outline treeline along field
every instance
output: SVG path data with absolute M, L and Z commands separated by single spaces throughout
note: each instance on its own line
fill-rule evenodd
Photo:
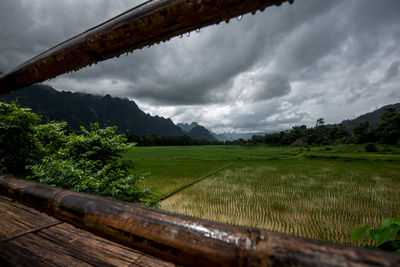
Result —
M 171 195 L 161 202 L 161 209 L 202 218 L 240 225 L 252 226 L 304 237 L 351 245 L 363 245 L 362 241 L 352 241 L 349 235 L 350 231 L 366 224 L 376 226 L 383 218 L 400 216 L 400 148 L 383 146 L 378 151 L 388 151 L 380 153 L 367 153 L 361 145 L 339 145 L 328 147 L 294 148 L 285 147 L 275 148 L 260 146 L 251 147 L 241 146 L 164 147 L 138 147 L 125 154 L 124 158 L 133 160 L 136 168 L 130 171 L 138 175 L 149 172 L 142 186 L 156 186 L 159 197 Z

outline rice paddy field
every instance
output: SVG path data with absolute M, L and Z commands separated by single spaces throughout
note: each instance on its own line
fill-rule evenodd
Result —
M 366 245 L 360 241 L 352 241 L 348 232 L 366 224 L 377 226 L 382 219 L 400 216 L 400 149 L 395 147 L 379 147 L 380 153 L 366 153 L 363 146 L 351 145 L 340 145 L 331 147 L 291 148 L 273 148 L 261 146 L 252 147 L 238 146 L 147 147 L 137 147 L 125 154 L 125 158 L 133 160 L 136 168 L 131 171 L 137 175 L 147 174 L 141 186 L 146 187 L 155 186 L 161 199 L 161 209 L 188 215 L 232 224 L 256 227 L 303 237 L 357 246 Z

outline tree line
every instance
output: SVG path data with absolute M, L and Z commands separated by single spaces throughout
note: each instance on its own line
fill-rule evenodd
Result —
M 331 126 L 325 125 L 325 122 L 323 118 L 317 120 L 315 127 L 307 128 L 306 125 L 295 126 L 290 129 L 276 133 L 261 135 L 254 135 L 248 141 L 241 139 L 224 143 L 229 144 L 251 145 L 264 144 L 274 146 L 281 146 L 298 145 L 332 145 L 341 143 L 348 144 L 353 143 L 357 144 L 374 143 L 378 143 L 394 145 L 400 145 L 400 113 L 393 108 L 389 108 L 381 117 L 381 122 L 375 126 L 366 121 L 361 123 L 350 132 L 343 124 L 340 124 Z
M 224 143 L 220 141 L 201 139 L 195 139 L 190 137 L 186 135 L 180 136 L 162 136 L 152 135 L 144 136 L 132 134 L 126 134 L 127 139 L 129 143 L 134 143 L 139 146 L 180 146 L 203 145 L 219 145 Z

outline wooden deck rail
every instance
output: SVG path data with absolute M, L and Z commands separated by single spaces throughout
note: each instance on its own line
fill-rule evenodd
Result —
M 13 70 L 0 76 L 0 95 L 9 93 L 14 90 L 49 79 L 70 71 L 77 70 L 91 64 L 159 42 L 166 41 L 175 36 L 182 34 L 241 15 L 259 10 L 264 10 L 267 6 L 278 5 L 287 1 L 292 4 L 293 0 L 153 0 L 125 12 L 54 47 L 24 63 Z
M 78 192 L 71 191 L 30 181 L 18 179 L 8 176 L 0 176 L 0 194 L 9 197 L 26 205 L 44 212 L 56 218 L 98 235 L 139 250 L 143 252 L 169 261 L 188 266 L 400 266 L 400 255 L 393 254 L 305 239 L 260 229 L 235 226 L 180 215 L 136 205 L 130 203 Z

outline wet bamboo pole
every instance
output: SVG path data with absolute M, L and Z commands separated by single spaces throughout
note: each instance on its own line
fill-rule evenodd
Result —
M 400 266 L 400 255 L 385 253 L 377 251 L 338 245 L 281 234 L 260 229 L 235 226 L 175 214 L 93 195 L 71 191 L 47 185 L 2 175 L 0 179 L 0 194 L 9 197 L 26 205 L 44 212 L 56 218 L 101 236 L 136 249 L 159 258 L 187 266 L 341 266 Z
M 159 42 L 166 41 L 175 36 L 179 35 L 214 24 L 251 12 L 253 13 L 273 5 L 278 5 L 287 1 L 292 4 L 293 0 L 153 0 L 127 11 L 56 46 L 42 53 L 12 70 L 0 76 L 0 95 L 9 93 L 16 89 L 32 85 L 71 71 L 77 70 L 86 66 Z

